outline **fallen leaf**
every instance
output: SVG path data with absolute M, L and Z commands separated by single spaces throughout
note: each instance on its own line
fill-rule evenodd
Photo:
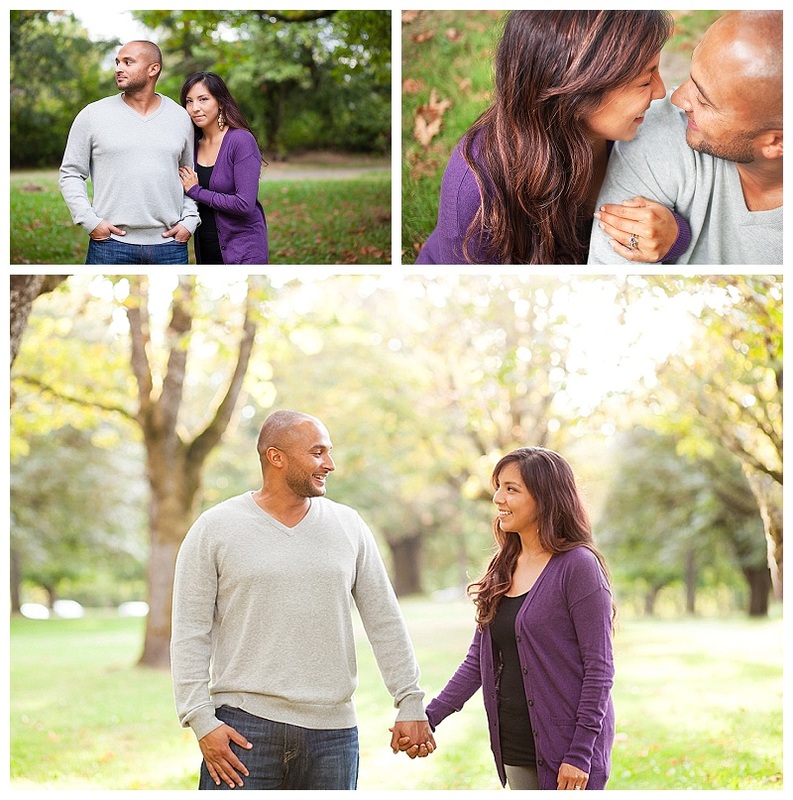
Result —
M 425 43 L 435 37 L 435 33 L 432 31 L 429 31 L 411 36 L 411 40 L 419 44 Z
M 421 105 L 417 108 L 414 120 L 414 136 L 423 147 L 427 148 L 434 137 L 439 133 L 442 123 L 442 115 L 453 105 L 449 99 L 438 101 L 437 90 L 433 88 L 430 92 L 430 96 L 427 104 Z
M 449 41 L 453 42 L 457 42 L 462 38 L 462 34 L 458 29 L 454 28 L 449 28 L 446 32 L 446 37 Z
M 403 24 L 410 24 L 415 21 L 421 12 L 419 11 L 406 11 L 408 10 L 402 12 L 401 20 Z
M 416 94 L 420 92 L 424 89 L 424 85 L 423 81 L 411 78 L 407 78 L 403 80 L 402 90 L 404 94 Z

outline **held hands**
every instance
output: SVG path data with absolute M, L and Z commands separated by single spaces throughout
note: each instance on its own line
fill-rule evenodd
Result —
M 396 754 L 401 751 L 405 752 L 412 759 L 419 757 L 425 757 L 435 751 L 436 746 L 430 725 L 425 719 L 416 721 L 398 721 L 388 730 L 392 733 L 391 744 L 392 751 Z
M 229 745 L 230 740 L 247 749 L 251 749 L 253 745 L 241 734 L 225 723 L 199 739 L 199 745 L 209 773 L 215 784 L 219 785 L 224 781 L 232 790 L 236 786 L 243 786 L 243 780 L 238 773 L 248 777 L 249 771 L 232 750 Z
M 599 222 L 599 226 L 610 238 L 609 243 L 617 254 L 630 261 L 655 263 L 661 261 L 671 248 L 678 235 L 677 221 L 668 207 L 643 197 L 635 197 L 620 204 L 608 204 L 601 206 L 594 216 Z

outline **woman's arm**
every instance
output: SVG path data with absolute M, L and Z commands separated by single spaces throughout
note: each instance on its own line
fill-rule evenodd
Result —
M 229 157 L 232 162 L 234 193 L 222 193 L 203 188 L 196 183 L 186 192 L 191 198 L 221 212 L 237 216 L 244 216 L 250 213 L 255 207 L 258 195 L 261 166 L 261 157 L 254 139 L 250 137 L 242 137 L 230 144 Z

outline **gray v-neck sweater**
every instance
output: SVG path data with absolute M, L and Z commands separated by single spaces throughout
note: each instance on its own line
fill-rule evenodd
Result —
M 126 105 L 120 93 L 91 103 L 78 113 L 71 127 L 60 170 L 59 186 L 74 222 L 90 234 L 104 219 L 127 232 L 124 236 L 112 235 L 113 239 L 135 245 L 159 245 L 171 241 L 161 235 L 180 223 L 193 234 L 200 222 L 196 202 L 185 194 L 178 173 L 179 166 L 193 166 L 193 125 L 184 108 L 166 96 L 160 95 L 161 105 L 145 117 Z M 89 199 L 87 182 L 91 178 L 93 197 Z
M 225 501 L 203 513 L 187 533 L 177 557 L 174 588 L 171 652 L 174 693 L 180 723 L 191 728 L 199 739 L 221 724 L 214 714 L 217 707 L 229 705 L 270 720 L 316 729 L 349 728 L 356 724 L 353 698 L 357 675 L 352 609 L 356 604 L 385 683 L 398 709 L 397 720 L 425 719 L 419 673 L 407 628 L 371 531 L 355 510 L 324 498 L 312 498 L 309 512 L 291 529 L 269 516 L 247 493 Z

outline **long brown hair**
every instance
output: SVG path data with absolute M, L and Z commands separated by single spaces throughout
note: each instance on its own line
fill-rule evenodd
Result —
M 483 202 L 464 237 L 463 252 L 469 261 L 483 248 L 488 262 L 549 264 L 585 262 L 591 222 L 585 204 L 593 171 L 593 148 L 587 136 L 586 123 L 607 92 L 634 80 L 660 51 L 671 34 L 675 23 L 667 11 L 585 10 L 523 11 L 509 13 L 495 59 L 495 88 L 492 106 L 470 127 L 463 146 L 464 157 L 476 176 Z
M 218 103 L 230 128 L 240 128 L 249 131 L 256 138 L 244 114 L 238 105 L 224 81 L 216 73 L 202 71 L 193 73 L 185 80 L 180 93 L 180 103 L 186 108 L 187 95 L 191 88 L 198 83 L 203 83 L 207 90 Z M 194 131 L 199 137 L 202 130 L 193 123 Z
M 517 464 L 524 484 L 531 495 L 537 507 L 538 534 L 543 549 L 554 554 L 568 551 L 581 546 L 587 547 L 594 553 L 600 563 L 607 581 L 611 579 L 605 560 L 594 545 L 590 521 L 579 494 L 572 469 L 566 460 L 556 452 L 540 447 L 527 447 L 514 450 L 500 459 L 494 469 L 491 477 L 493 488 L 497 489 L 500 472 L 509 464 Z M 484 576 L 478 581 L 469 585 L 468 592 L 477 607 L 476 618 L 479 627 L 483 629 L 493 621 L 501 599 L 509 589 L 521 550 L 520 534 L 502 531 L 496 518 L 492 524 L 497 550 L 490 562 Z

